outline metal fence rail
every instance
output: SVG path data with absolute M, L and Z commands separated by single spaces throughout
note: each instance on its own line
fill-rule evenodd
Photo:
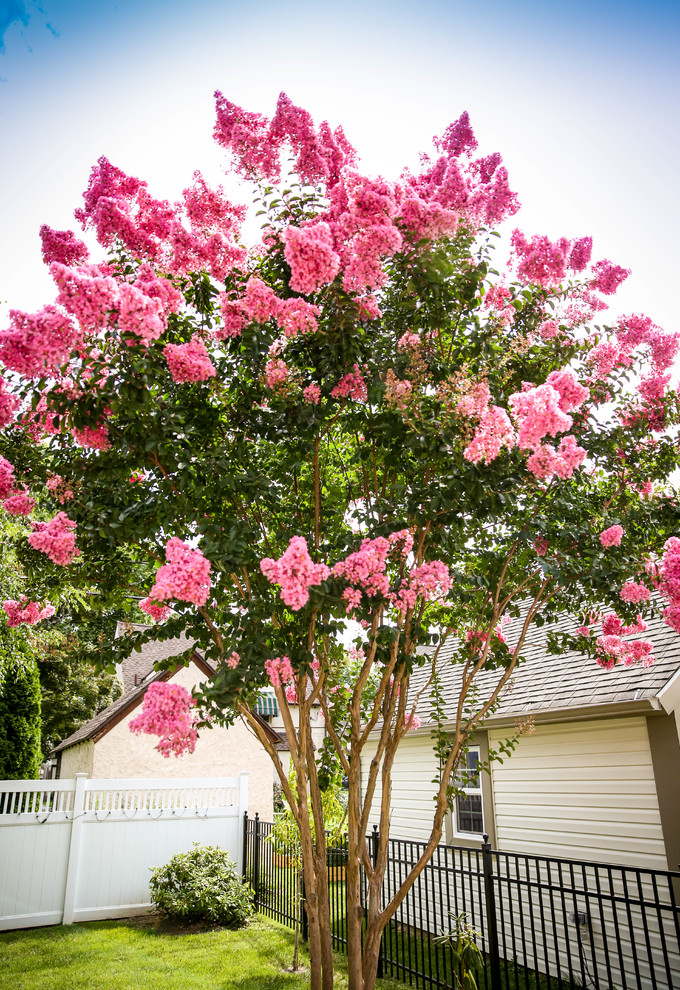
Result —
M 485 955 L 486 967 L 476 975 L 478 984 L 486 990 L 648 990 L 673 990 L 680 987 L 680 873 L 494 851 L 486 841 L 479 849 L 440 845 L 383 933 L 379 975 L 391 976 L 423 990 L 446 990 L 456 984 L 451 952 L 434 938 L 450 929 L 460 917 L 477 932 L 476 940 Z M 277 839 L 270 824 L 256 818 L 244 821 L 244 862 L 255 891 L 257 908 L 289 926 L 298 923 L 306 936 L 305 916 L 297 901 L 298 851 Z M 329 890 L 333 947 L 346 952 L 345 844 L 341 843 L 329 848 Z M 383 904 L 390 900 L 422 852 L 424 843 L 390 839 L 388 866 L 383 889 Z M 379 838 L 375 827 L 368 847 L 375 847 Z

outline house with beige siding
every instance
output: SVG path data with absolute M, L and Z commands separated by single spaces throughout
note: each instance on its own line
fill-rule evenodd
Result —
M 656 662 L 651 666 L 601 668 L 590 658 L 573 652 L 551 657 L 546 651 L 547 626 L 533 631 L 523 653 L 527 660 L 519 666 L 498 706 L 472 740 L 466 762 L 473 778 L 446 818 L 446 843 L 479 847 L 484 832 L 500 851 L 613 863 L 644 868 L 677 870 L 680 859 L 680 637 L 659 620 L 654 620 L 645 635 L 654 642 Z M 421 841 L 429 835 L 439 766 L 433 752 L 431 706 L 424 693 L 417 710 L 423 726 L 409 733 L 399 747 L 392 774 L 391 835 Z M 461 675 L 460 666 L 452 661 L 454 645 L 441 649 L 437 667 L 444 695 L 444 728 L 452 728 Z M 532 725 L 518 736 L 512 756 L 490 763 L 488 772 L 473 773 L 503 741 L 517 736 L 517 724 Z M 426 681 L 430 664 L 413 671 L 410 690 L 415 693 Z M 498 678 L 489 671 L 478 678 L 481 697 Z M 366 768 L 375 750 L 368 745 L 365 751 Z
M 191 651 L 189 663 L 165 670 L 156 670 L 155 665 L 186 654 L 193 644 L 182 635 L 174 639 L 144 644 L 140 652 L 130 654 L 116 670 L 124 691 L 115 702 L 86 723 L 56 747 L 51 755 L 57 762 L 57 777 L 70 778 L 82 771 L 95 778 L 144 778 L 233 777 L 242 771 L 249 771 L 249 815 L 257 813 L 265 820 L 272 821 L 272 762 L 260 743 L 239 719 L 231 727 L 215 726 L 201 730 L 194 752 L 180 757 L 164 757 L 156 750 L 154 737 L 144 734 L 134 734 L 129 727 L 129 722 L 139 714 L 148 685 L 159 680 L 182 685 L 189 691 L 212 676 L 213 670 L 197 649 Z M 287 745 L 266 718 L 255 712 L 256 716 L 277 748 L 285 750 Z

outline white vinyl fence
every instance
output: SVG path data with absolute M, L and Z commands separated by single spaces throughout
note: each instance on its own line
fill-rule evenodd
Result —
M 77 774 L 75 779 L 36 781 L 0 781 L 0 930 L 123 917 L 145 912 L 150 906 L 148 882 L 151 868 L 165 864 L 175 853 L 187 851 L 196 843 L 220 846 L 242 870 L 242 821 L 247 808 L 248 774 L 243 772 L 236 778 L 88 779 L 86 774 Z

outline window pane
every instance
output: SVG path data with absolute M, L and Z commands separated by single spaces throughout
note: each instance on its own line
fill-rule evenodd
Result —
M 469 782 L 467 786 L 473 788 L 479 788 L 479 772 L 476 772 L 480 761 L 480 755 L 479 751 L 475 749 L 470 749 L 467 754 L 467 769 L 475 775 L 470 777 Z
M 481 795 L 476 794 L 474 795 L 459 795 L 456 800 L 457 831 L 462 832 L 468 832 L 482 834 L 484 830 L 483 827 L 482 802 Z

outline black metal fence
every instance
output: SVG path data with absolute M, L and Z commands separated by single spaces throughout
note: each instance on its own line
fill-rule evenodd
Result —
M 436 939 L 443 933 L 466 925 L 474 930 L 476 943 L 484 953 L 484 965 L 476 974 L 477 984 L 485 990 L 648 990 L 673 990 L 680 987 L 680 873 L 494 851 L 486 842 L 479 849 L 440 845 L 383 933 L 379 974 L 389 976 L 424 990 L 446 990 L 457 985 L 457 971 L 448 945 Z M 290 926 L 299 925 L 306 936 L 304 912 L 298 909 L 298 861 L 295 846 L 276 839 L 272 824 L 244 818 L 244 868 L 254 888 L 257 909 Z M 346 952 L 345 844 L 332 845 L 328 853 L 333 948 Z M 425 843 L 390 838 L 388 867 L 383 890 L 384 903 L 389 901 L 421 854 Z M 375 828 L 371 841 L 378 841 Z

